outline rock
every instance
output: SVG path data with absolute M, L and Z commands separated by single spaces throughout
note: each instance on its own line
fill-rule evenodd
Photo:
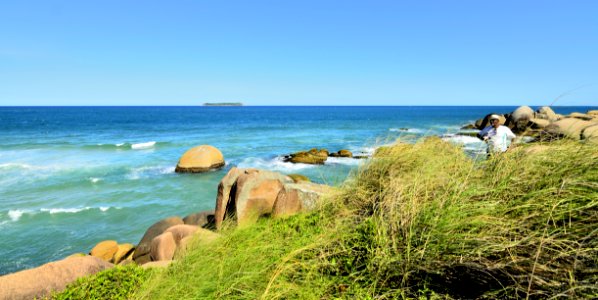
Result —
M 211 229 L 215 229 L 214 218 L 215 213 L 214 209 L 209 211 L 204 211 L 196 213 L 191 214 L 187 216 L 183 219 L 184 224 L 191 225 L 199 226 L 199 227 Z
M 163 260 L 161 261 L 155 261 L 149 262 L 141 266 L 141 267 L 146 269 L 149 268 L 166 268 L 172 264 L 174 262 L 171 260 Z
M 164 232 L 153 239 L 151 243 L 150 254 L 151 260 L 153 261 L 172 260 L 176 249 L 176 242 L 172 233 L 170 232 Z
M 550 121 L 545 119 L 539 119 L 535 118 L 530 120 L 531 125 L 532 129 L 542 129 L 549 125 L 550 123 Z
M 210 243 L 220 236 L 220 235 L 210 230 L 200 228 L 192 235 L 186 236 L 179 241 L 175 255 L 177 257 L 186 251 L 190 246 L 192 239 L 195 239 L 195 245 L 201 245 Z
M 315 148 L 313 148 L 308 151 L 310 154 L 323 157 L 327 157 L 329 154 L 328 150 L 326 149 L 321 149 L 319 150 Z
M 476 125 L 472 124 L 468 124 L 464 126 L 459 129 L 464 130 L 477 129 Z
M 76 257 L 84 257 L 88 255 L 84 253 L 75 253 L 70 255 L 66 257 L 64 258 L 66 259 Z
M 528 125 L 529 121 L 535 117 L 534 111 L 528 106 L 521 106 L 512 112 L 509 122 L 509 126 L 515 133 L 519 133 L 524 132 Z
M 114 264 L 118 264 L 122 261 L 127 259 L 131 257 L 135 249 L 134 245 L 127 243 L 123 244 L 118 244 L 118 249 L 114 255 L 112 261 Z
M 283 184 L 294 182 L 290 177 L 278 173 L 262 170 L 258 170 L 258 172 L 248 174 L 244 174 L 238 177 L 236 184 L 237 187 L 233 204 L 234 213 L 238 225 L 243 226 L 255 222 L 261 216 L 271 213 L 275 201 L 278 194 L 283 187 Z
M 596 123 L 594 123 L 574 118 L 566 118 L 555 122 L 551 124 L 545 128 L 548 133 L 554 136 L 565 136 L 570 138 L 579 139 L 581 138 L 581 132 L 586 128 Z
M 588 110 L 586 114 L 594 117 L 598 117 L 598 110 Z
M 250 169 L 233 169 L 222 179 L 219 188 L 216 206 L 215 219 L 216 227 L 220 229 L 224 220 L 229 218 L 235 221 L 239 225 L 243 225 L 248 224 L 256 220 L 259 216 L 271 213 L 274 202 L 278 193 L 285 183 L 293 183 L 293 180 L 289 177 L 279 173 L 262 170 Z M 232 179 L 236 180 L 231 184 Z
M 582 132 L 582 139 L 594 143 L 598 143 L 598 124 L 594 123 L 595 124 L 588 127 L 586 127 Z
M 548 106 L 543 106 L 537 110 L 538 114 L 541 114 L 546 117 L 544 118 L 551 121 L 555 121 L 559 119 L 556 113 Z M 535 117 L 538 118 L 538 116 Z
M 308 152 L 302 151 L 303 152 L 299 152 L 291 154 L 284 159 L 285 162 L 299 163 L 312 164 L 323 164 L 327 160 L 327 156 L 319 155 Z
M 344 149 L 337 151 L 337 153 L 338 153 L 340 157 L 352 157 L 353 155 L 351 151 Z
M 0 299 L 26 299 L 43 298 L 48 296 L 53 292 L 58 292 L 62 290 L 69 284 L 81 277 L 88 276 L 113 266 L 113 265 L 97 257 L 91 256 L 75 257 L 48 263 L 38 267 L 2 276 L 0 276 Z
M 183 220 L 179 217 L 169 217 L 171 218 L 164 219 L 156 223 L 149 227 L 140 241 L 137 246 L 134 253 L 133 258 L 134 261 L 139 264 L 143 264 L 150 261 L 150 253 L 152 240 L 156 237 L 161 234 L 167 229 L 175 225 L 183 224 Z
M 114 255 L 118 250 L 118 245 L 116 241 L 112 240 L 107 240 L 99 243 L 91 250 L 90 255 L 96 257 L 100 258 L 107 262 L 111 261 Z
M 170 232 L 173 235 L 175 242 L 178 246 L 181 240 L 182 239 L 188 236 L 194 235 L 193 234 L 197 231 L 198 231 L 200 227 L 192 225 L 187 225 L 183 224 L 181 225 L 176 225 L 169 228 L 164 232 L 166 233 Z
M 329 186 L 306 182 L 301 183 L 285 184 L 283 189 L 281 189 L 277 196 L 273 207 L 272 214 L 273 217 L 283 217 L 296 214 L 297 213 L 303 211 L 313 210 L 316 206 L 321 196 L 331 190 Z
M 182 173 L 192 173 L 205 172 L 210 170 L 219 168 L 225 165 L 224 158 L 221 152 L 215 147 L 208 145 L 202 145 L 193 148 L 184 153 L 180 159 L 176 167 L 175 172 Z
M 575 118 L 588 121 L 593 119 L 593 116 L 587 114 L 577 113 L 579 112 L 574 112 L 568 115 L 570 116 L 568 117 Z
M 228 203 L 230 203 L 231 193 L 232 188 L 235 184 L 239 176 L 243 174 L 248 174 L 252 172 L 257 172 L 257 169 L 241 169 L 234 167 L 229 170 L 229 171 L 221 180 L 218 186 L 218 192 L 216 202 L 216 207 L 214 216 L 216 228 L 221 228 L 221 222 L 225 219 L 225 215 L 227 211 L 231 212 L 235 211 L 231 208 L 227 208 Z M 235 191 L 233 191 L 232 196 L 234 198 Z
M 311 180 L 306 176 L 299 174 L 290 174 L 288 175 L 295 183 L 302 182 L 310 182 Z

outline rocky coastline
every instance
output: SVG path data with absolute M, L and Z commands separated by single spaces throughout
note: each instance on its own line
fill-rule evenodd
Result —
M 191 239 L 207 244 L 217 239 L 224 228 L 249 226 L 262 217 L 280 218 L 315 209 L 323 199 L 322 195 L 329 193 L 335 188 L 329 186 L 313 183 L 305 176 L 298 174 L 287 175 L 266 170 L 233 168 L 220 180 L 214 210 L 195 212 L 184 217 L 174 216 L 160 220 L 149 227 L 137 245 L 110 240 L 98 242 L 88 253 L 76 253 L 58 261 L 48 263 L 38 267 L 9 274 L 0 277 L 0 299 L 28 299 L 47 296 L 52 292 L 59 291 L 78 278 L 90 275 L 117 265 L 136 264 L 146 268 L 167 266 L 184 253 Z M 568 115 L 557 114 L 549 107 L 541 107 L 535 111 L 527 106 L 522 106 L 507 114 L 501 114 L 501 124 L 507 126 L 520 137 L 529 137 L 530 142 L 545 142 L 565 138 L 587 142 L 598 143 L 598 110 L 592 110 L 582 113 L 575 112 Z M 207 145 L 202 145 L 193 148 L 183 154 L 176 167 L 176 173 L 198 173 L 220 168 L 225 165 L 223 155 L 217 148 Z M 360 159 L 367 155 L 356 155 L 345 149 L 331 153 L 326 149 L 314 149 L 284 155 L 284 161 L 293 163 L 324 164 L 328 157 L 338 157 Z M 480 130 L 488 126 L 489 116 L 496 113 L 492 112 L 461 129 Z

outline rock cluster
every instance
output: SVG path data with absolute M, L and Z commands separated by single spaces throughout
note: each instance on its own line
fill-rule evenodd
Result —
M 550 107 L 546 106 L 542 107 L 535 111 L 528 106 L 521 106 L 512 112 L 504 115 L 498 114 L 501 118 L 500 123 L 508 127 L 517 134 L 532 137 L 536 140 L 551 140 L 565 137 L 580 140 L 586 140 L 592 142 L 598 142 L 598 111 L 592 110 L 585 113 L 581 113 L 575 112 L 568 115 L 564 115 L 556 114 Z M 492 113 L 476 121 L 475 124 L 465 126 L 463 129 L 475 128 L 480 130 L 489 125 L 488 119 L 491 115 L 497 113 Z
M 348 150 L 344 149 L 331 153 L 326 149 L 320 149 L 314 148 L 307 151 L 302 151 L 294 153 L 284 156 L 284 161 L 293 163 L 316 164 L 324 164 L 328 157 L 337 157 L 354 158 L 358 159 L 363 158 L 367 158 L 367 156 L 362 155 L 354 156 L 352 152 Z

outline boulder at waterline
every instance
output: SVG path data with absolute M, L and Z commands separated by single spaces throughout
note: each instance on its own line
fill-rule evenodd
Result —
M 120 244 L 118 245 L 118 249 L 114 255 L 112 261 L 115 264 L 119 264 L 121 261 L 132 258 L 132 255 L 135 249 L 134 245 L 133 245 L 129 243 L 124 243 L 126 244 Z
M 502 126 L 503 125 L 505 124 L 507 119 L 506 118 L 504 115 L 496 113 L 492 113 L 488 114 L 482 119 L 477 120 L 475 124 L 476 128 L 480 130 L 484 129 L 485 128 L 488 126 L 490 126 L 489 121 L 490 116 L 494 115 L 498 115 L 499 117 L 499 122 Z
M 118 250 L 118 244 L 116 241 L 112 240 L 107 240 L 99 243 L 90 251 L 90 255 L 104 260 L 105 261 L 111 261 L 114 255 Z
M 167 229 L 175 225 L 183 224 L 183 220 L 179 217 L 169 217 L 171 218 L 164 219 L 154 224 L 147 229 L 144 235 L 136 247 L 133 257 L 134 261 L 139 264 L 143 264 L 151 261 L 150 254 L 152 240 L 157 236 L 163 233 Z
M 211 229 L 215 229 L 214 219 L 215 211 L 216 210 L 210 210 L 206 211 L 203 211 L 191 214 L 183 218 L 183 220 L 184 224 L 191 225 L 199 226 L 199 227 Z
M 283 189 L 278 194 L 273 207 L 272 214 L 273 217 L 282 217 L 296 214 L 302 211 L 314 210 L 322 195 L 332 190 L 329 186 L 317 184 L 309 182 L 300 182 L 302 183 L 285 184 Z
M 225 165 L 224 157 L 218 148 L 208 145 L 202 145 L 190 149 L 182 155 L 176 167 L 175 172 L 182 173 L 194 173 L 205 172 L 213 169 L 217 169 Z
M 288 155 L 284 159 L 285 162 L 299 163 L 312 164 L 323 164 L 327 160 L 327 156 L 319 155 L 312 153 L 304 151 L 299 152 Z
M 334 157 L 346 157 L 350 158 L 354 156 L 353 155 L 351 151 L 344 149 L 342 149 L 335 153 L 333 153 L 329 156 Z
M 271 213 L 274 202 L 278 193 L 284 184 L 294 182 L 291 178 L 285 175 L 278 173 L 264 170 L 250 169 L 237 169 L 233 168 L 224 176 L 219 185 L 218 196 L 216 202 L 215 222 L 218 229 L 220 229 L 223 221 L 230 218 L 240 225 L 248 224 L 256 220 L 259 216 Z M 234 179 L 234 183 L 230 182 Z
M 299 174 L 290 174 L 288 175 L 295 183 L 302 182 L 311 182 L 311 180 L 306 176 Z
M 308 151 L 308 152 L 313 155 L 324 157 L 326 157 L 330 154 L 329 153 L 327 149 L 321 149 L 319 150 L 315 148 L 313 148 Z
M 151 260 L 153 261 L 172 260 L 176 249 L 176 242 L 172 233 L 170 232 L 164 232 L 153 239 L 151 243 L 150 254 Z
M 113 267 L 113 264 L 107 262 L 97 257 L 91 256 L 74 257 L 48 263 L 38 267 L 2 276 L 0 276 L 0 299 L 26 299 L 43 298 L 50 295 L 53 292 L 57 292 L 62 290 L 69 284 L 73 282 L 78 278 L 91 275 L 103 270 Z
M 591 122 L 582 120 L 575 118 L 564 118 L 549 125 L 545 128 L 548 133 L 554 136 L 558 137 L 563 136 L 579 140 L 581 137 L 581 132 L 586 128 L 596 124 Z

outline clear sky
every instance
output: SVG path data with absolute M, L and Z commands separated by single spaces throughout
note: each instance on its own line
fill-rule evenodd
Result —
M 598 1 L 481 1 L 328 1 L 324 0 L 308 1 L 224 1 L 53 1 L 1 0 L 0 5 L 0 105 L 197 105 L 206 102 L 236 101 L 251 105 L 546 105 L 565 92 L 555 105 L 598 105 Z

